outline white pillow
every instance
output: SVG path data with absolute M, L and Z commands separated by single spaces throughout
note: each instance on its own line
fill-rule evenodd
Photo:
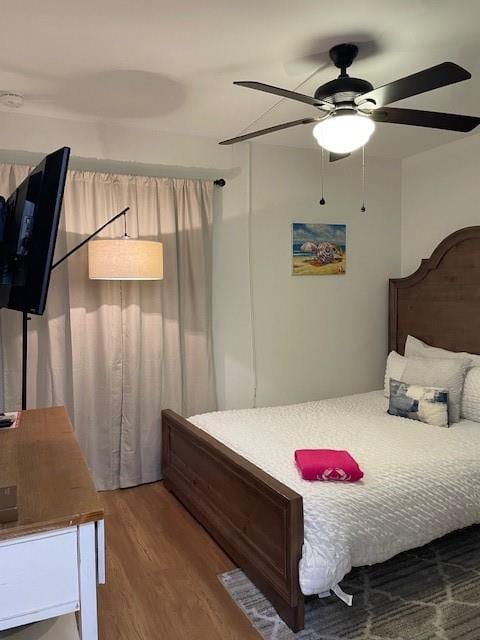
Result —
M 409 357 L 412 356 L 438 358 L 470 358 L 474 368 L 480 368 L 480 355 L 466 352 L 455 352 L 432 346 L 431 346 L 408 334 L 405 347 L 405 356 Z M 461 407 L 461 417 L 480 422 L 480 372 L 474 372 L 471 377 L 468 372 L 466 376 Z
M 472 359 L 472 366 L 480 367 L 480 355 L 467 353 L 468 352 L 456 352 L 447 350 L 429 345 L 408 334 L 405 346 L 405 356 L 409 357 L 413 356 L 431 358 L 451 358 Z
M 461 408 L 461 416 L 472 421 L 480 422 L 480 367 L 477 366 L 470 369 L 467 373 L 465 379 L 462 403 Z
M 449 393 L 449 420 L 451 424 L 460 421 L 460 414 L 463 388 L 466 371 L 471 366 L 471 359 L 447 358 L 429 358 L 412 356 L 407 358 L 407 364 L 404 372 L 401 378 L 402 382 L 423 386 L 447 388 Z
M 401 376 L 403 375 L 407 362 L 407 358 L 399 354 L 395 351 L 391 351 L 387 357 L 384 381 L 384 396 L 388 398 L 390 397 L 390 379 L 401 380 Z

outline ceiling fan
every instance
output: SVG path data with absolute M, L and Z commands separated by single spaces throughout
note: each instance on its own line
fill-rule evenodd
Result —
M 246 81 L 234 82 L 234 84 L 299 101 L 318 108 L 319 116 L 299 119 L 252 132 L 220 142 L 221 145 L 229 145 L 280 130 L 296 126 L 317 123 L 313 129 L 313 134 L 319 145 L 330 152 L 330 161 L 335 161 L 348 156 L 353 151 L 366 144 L 374 130 L 376 122 L 382 122 L 417 126 L 463 132 L 471 132 L 480 122 L 480 117 L 389 107 L 385 106 L 400 100 L 469 79 L 472 74 L 455 63 L 445 62 L 377 88 L 366 80 L 351 77 L 346 73 L 359 52 L 356 44 L 339 44 L 330 49 L 329 55 L 333 63 L 341 71 L 337 78 L 318 87 L 313 97 L 285 89 L 258 82 Z

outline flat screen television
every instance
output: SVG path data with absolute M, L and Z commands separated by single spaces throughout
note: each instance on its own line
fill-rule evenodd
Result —
M 7 199 L 0 198 L 0 306 L 28 313 L 40 315 L 44 313 L 61 210 L 70 152 L 69 147 L 63 147 L 45 157 L 42 162 L 38 165 Z

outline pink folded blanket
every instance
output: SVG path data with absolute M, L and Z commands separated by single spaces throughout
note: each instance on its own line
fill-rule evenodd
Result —
M 341 481 L 354 482 L 359 480 L 363 477 L 363 473 L 355 460 L 347 451 L 343 451 L 324 449 L 303 449 L 295 451 L 295 460 L 303 479 L 311 481 L 317 480 L 328 481 Z

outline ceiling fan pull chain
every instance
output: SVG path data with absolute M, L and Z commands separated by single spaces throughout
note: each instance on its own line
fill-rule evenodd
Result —
M 326 201 L 324 197 L 324 184 L 325 162 L 325 151 L 323 147 L 321 149 L 321 198 L 319 202 L 320 205 L 325 205 Z
M 363 146 L 362 149 L 362 204 L 361 209 L 360 209 L 362 213 L 366 213 L 365 194 L 365 146 Z

